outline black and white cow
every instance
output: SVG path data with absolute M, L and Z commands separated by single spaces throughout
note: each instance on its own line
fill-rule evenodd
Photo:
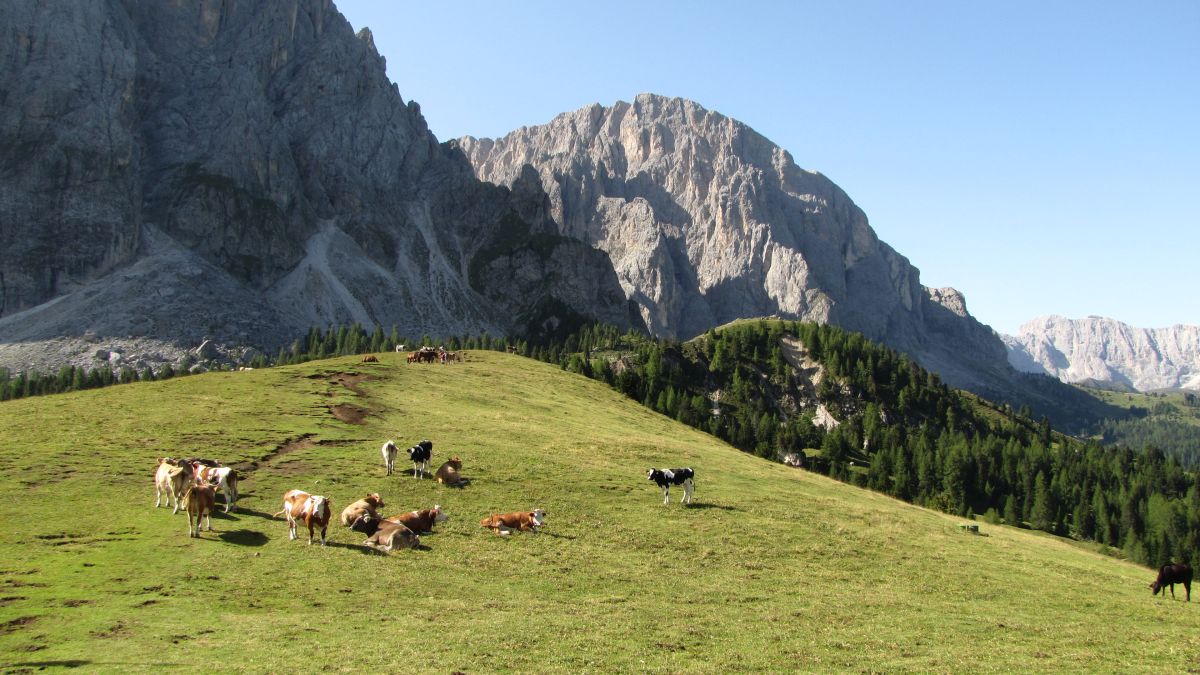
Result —
M 690 468 L 675 468 L 673 469 L 650 469 L 647 478 L 662 488 L 664 495 L 664 505 L 669 503 L 669 490 L 672 485 L 683 486 L 684 494 L 681 498 L 680 503 L 691 503 L 694 486 L 694 471 Z
M 421 478 L 424 474 L 428 473 L 429 464 L 432 454 L 433 443 L 428 440 L 422 440 L 421 442 L 407 450 L 411 460 L 414 464 L 414 477 Z

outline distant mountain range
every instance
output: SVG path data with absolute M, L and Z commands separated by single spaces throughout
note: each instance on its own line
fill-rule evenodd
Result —
M 1057 316 L 1046 316 L 1024 323 L 1017 336 L 1002 336 L 1008 350 L 1008 361 L 1021 372 L 1048 374 L 1067 382 L 1148 391 L 1162 389 L 1200 389 L 1200 326 L 1179 325 L 1158 329 L 1137 328 L 1113 319 L 1093 316 L 1075 320 Z

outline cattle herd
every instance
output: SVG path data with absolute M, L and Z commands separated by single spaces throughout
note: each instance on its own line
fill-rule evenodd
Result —
M 225 513 L 235 510 L 238 497 L 238 471 L 213 460 L 195 458 L 159 458 L 155 476 L 156 499 L 154 507 L 173 506 L 173 514 L 182 509 L 188 516 L 188 535 L 199 538 L 203 523 L 211 533 L 211 512 L 215 508 L 217 492 L 225 495 Z M 431 533 L 435 524 L 447 521 L 449 515 L 438 505 L 385 518 L 378 511 L 386 505 L 379 493 L 372 493 L 346 507 L 339 518 L 343 527 L 368 535 L 364 545 L 386 551 L 420 547 L 420 535 Z M 297 530 L 302 523 L 308 530 L 308 543 L 312 544 L 315 539 L 324 545 L 332 512 L 332 501 L 326 496 L 293 489 L 284 493 L 281 510 L 273 514 L 272 518 L 285 517 L 290 541 L 298 538 Z M 541 508 L 528 511 L 489 515 L 479 523 L 499 535 L 508 535 L 515 531 L 537 532 L 544 524 L 546 513 Z M 422 440 L 407 450 L 415 479 L 427 478 L 434 445 L 428 440 Z M 465 487 L 471 481 L 461 475 L 462 459 L 456 455 L 442 464 L 433 476 L 439 483 L 449 487 Z M 400 450 L 393 440 L 388 440 L 381 448 L 386 476 L 393 475 L 395 459 Z
M 173 505 L 173 515 L 182 508 L 188 516 L 188 535 L 200 538 L 202 519 L 211 533 L 211 512 L 215 508 L 217 491 L 224 495 L 226 514 L 237 508 L 239 474 L 236 470 L 209 459 L 184 459 L 160 458 L 154 479 L 156 491 L 155 507 Z M 372 493 L 346 507 L 341 514 L 340 525 L 368 536 L 363 544 L 384 551 L 419 548 L 421 535 L 432 533 L 435 524 L 447 521 L 449 517 L 439 505 L 384 518 L 378 512 L 386 505 L 378 493 Z M 283 495 L 282 509 L 272 517 L 285 516 L 290 540 L 298 539 L 297 528 L 302 522 L 309 531 L 308 543 L 312 544 L 318 530 L 320 544 L 324 546 L 333 505 L 328 497 L 293 489 Z M 480 520 L 480 525 L 502 536 L 518 531 L 536 533 L 545 523 L 546 512 L 538 507 L 534 510 L 490 515 Z M 652 469 L 646 477 L 663 490 L 664 506 L 668 503 L 671 486 L 683 487 L 680 503 L 692 504 L 695 473 L 692 468 Z M 1174 584 L 1182 584 L 1188 602 L 1193 572 L 1188 564 L 1169 564 L 1161 567 L 1150 587 L 1154 595 L 1170 590 L 1174 600 Z M 425 439 L 406 450 L 416 479 L 426 478 L 433 451 L 433 442 Z M 434 476 L 439 483 L 451 487 L 464 487 L 470 480 L 461 476 L 462 462 L 457 455 L 441 465 Z M 381 449 L 386 476 L 392 475 L 399 449 L 393 440 L 387 440 Z

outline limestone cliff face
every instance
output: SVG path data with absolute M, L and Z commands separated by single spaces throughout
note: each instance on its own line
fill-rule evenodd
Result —
M 1168 388 L 1200 389 L 1200 326 L 1177 326 L 1159 329 L 1136 328 L 1113 319 L 1094 316 L 1076 320 L 1048 315 L 1026 322 L 1015 337 L 1004 337 L 1009 349 L 1009 359 L 1015 368 L 1025 372 L 1046 373 L 1067 382 L 1097 381 L 1121 384 L 1143 391 Z
M 329 0 L 147 2 L 132 0 L 51 3 L 15 0 L 0 3 L 0 255 L 0 343 L 119 331 L 192 341 L 205 337 L 272 345 L 317 325 L 355 321 L 398 326 L 409 335 L 516 331 L 550 305 L 629 327 L 628 307 L 605 255 L 573 239 L 547 249 L 536 237 L 557 232 L 545 209 L 546 195 L 528 185 L 515 192 L 479 182 L 461 154 L 437 143 L 415 103 L 404 103 L 366 29 L 356 35 Z M 111 304 L 78 320 L 34 311 L 48 301 L 77 302 L 87 292 Z M 155 270 L 155 287 L 175 298 L 208 299 L 198 306 L 161 302 L 162 294 L 140 292 L 127 282 L 133 268 Z M 547 270 L 572 270 L 570 284 L 546 285 L 539 277 Z M 187 255 L 187 274 L 146 258 Z M 520 237 L 506 235 L 504 223 L 519 223 Z
M 561 115 L 545 125 L 522 128 L 496 140 L 465 137 L 457 141 L 481 179 L 500 185 L 513 185 L 532 166 L 550 199 L 549 213 L 562 235 L 584 241 L 609 254 L 625 294 L 637 304 L 646 325 L 657 334 L 686 338 L 740 317 L 774 315 L 839 324 L 912 354 L 928 367 L 961 384 L 979 381 L 980 370 L 1005 371 L 1003 346 L 991 331 L 971 318 L 960 295 L 952 289 L 930 290 L 920 284 L 918 270 L 876 236 L 863 213 L 840 188 L 820 174 L 798 168 L 788 153 L 745 125 L 686 100 L 645 94 L 609 107 L 595 105 Z

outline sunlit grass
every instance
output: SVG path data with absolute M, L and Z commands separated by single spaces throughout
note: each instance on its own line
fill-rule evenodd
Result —
M 388 354 L 378 367 L 347 358 L 252 372 L 213 374 L 0 404 L 0 487 L 11 505 L 0 512 L 0 668 L 55 663 L 104 670 L 149 670 L 170 662 L 191 669 L 386 671 L 920 671 L 1179 671 L 1200 667 L 1200 608 L 1149 596 L 1150 571 L 1049 537 L 984 524 L 982 537 L 962 533 L 958 520 L 747 455 L 630 402 L 602 385 L 520 357 L 477 351 L 466 364 L 410 366 Z M 440 503 L 452 519 L 424 538 L 425 550 L 380 555 L 360 548 L 363 537 L 334 525 L 327 548 L 288 541 L 284 521 L 268 519 L 290 487 L 325 494 L 340 508 L 368 492 L 381 492 L 390 514 Z M 213 518 L 215 532 L 188 540 L 184 516 L 152 508 L 155 457 L 197 455 L 260 465 L 243 484 L 242 512 Z M 434 465 L 459 454 L 472 485 L 458 491 L 403 474 L 385 478 L 379 448 L 390 437 L 404 448 L 425 437 L 434 441 Z M 694 506 L 661 505 L 661 492 L 644 477 L 650 466 L 691 466 L 698 472 Z M 490 512 L 546 508 L 549 525 L 541 535 L 492 536 L 477 523 Z M 328 411 L 336 403 L 353 403 L 371 412 L 362 426 L 338 422 Z M 330 380 L 342 371 L 371 374 L 358 394 Z M 301 437 L 309 442 L 283 455 L 276 449 Z

